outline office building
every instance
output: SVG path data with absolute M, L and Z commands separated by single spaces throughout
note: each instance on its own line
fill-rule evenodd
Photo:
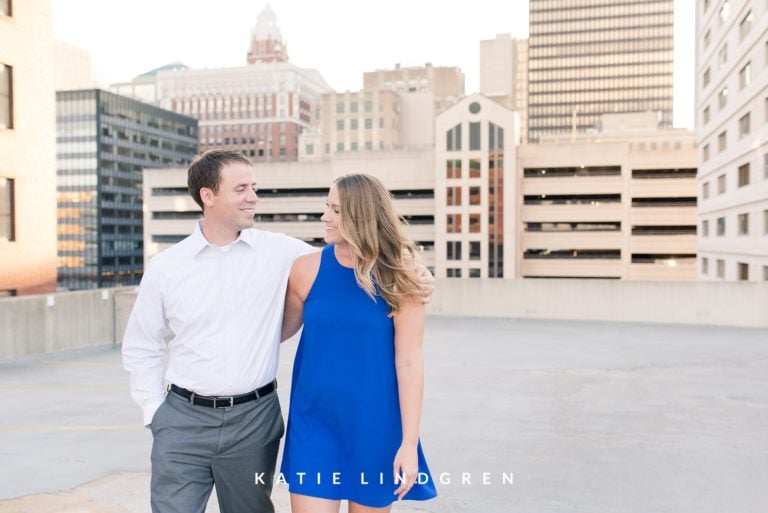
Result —
M 196 153 L 197 123 L 195 119 L 164 110 L 154 106 L 97 89 L 76 91 L 61 91 L 56 93 L 57 144 L 58 248 L 58 287 L 72 290 L 138 284 L 143 273 L 142 174 L 145 169 L 187 166 Z
M 768 113 L 768 4 L 753 0 L 697 0 L 696 75 L 696 124 L 699 135 L 699 156 L 698 197 L 699 248 L 698 277 L 703 280 L 749 281 L 768 281 L 768 133 L 766 126 Z
M 529 0 L 528 142 L 538 142 L 544 135 L 598 131 L 600 115 L 614 113 L 655 112 L 660 128 L 672 127 L 674 0 L 649 0 L 628 2 L 624 0 Z
M 0 297 L 51 292 L 56 290 L 56 195 L 54 61 L 54 47 L 51 23 L 51 2 L 47 0 L 14 1 L 4 0 L 0 2 L 0 115 Z

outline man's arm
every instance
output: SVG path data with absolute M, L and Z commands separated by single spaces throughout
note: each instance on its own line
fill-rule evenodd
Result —
M 166 345 L 163 339 L 172 333 L 166 321 L 161 288 L 156 283 L 150 265 L 141 282 L 139 292 L 127 325 L 122 344 L 123 367 L 130 372 L 130 386 L 132 399 L 142 408 L 144 425 L 149 426 L 156 411 L 165 399 L 164 375 L 165 367 L 165 353 Z

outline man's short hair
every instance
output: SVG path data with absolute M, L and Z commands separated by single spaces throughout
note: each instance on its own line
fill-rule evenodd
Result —
M 195 202 L 204 210 L 204 204 L 200 195 L 201 188 L 208 188 L 217 194 L 219 185 L 221 181 L 221 171 L 224 166 L 231 163 L 242 163 L 253 167 L 253 164 L 249 158 L 237 151 L 218 149 L 211 149 L 197 156 L 192 162 L 188 170 L 188 188 L 191 195 Z

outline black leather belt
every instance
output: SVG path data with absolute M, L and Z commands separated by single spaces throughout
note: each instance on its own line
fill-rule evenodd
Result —
M 177 386 L 173 384 L 170 385 L 170 391 L 186 399 L 191 403 L 195 405 L 214 408 L 226 408 L 258 399 L 271 393 L 276 390 L 276 380 L 266 385 L 261 387 L 254 391 L 244 394 L 232 396 L 211 397 L 198 395 L 191 391 Z

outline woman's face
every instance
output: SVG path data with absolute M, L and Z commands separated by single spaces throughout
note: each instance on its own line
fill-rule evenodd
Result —
M 324 238 L 327 243 L 338 243 L 344 240 L 339 232 L 340 218 L 340 201 L 338 191 L 334 184 L 328 194 L 325 211 L 321 218 L 325 231 Z

